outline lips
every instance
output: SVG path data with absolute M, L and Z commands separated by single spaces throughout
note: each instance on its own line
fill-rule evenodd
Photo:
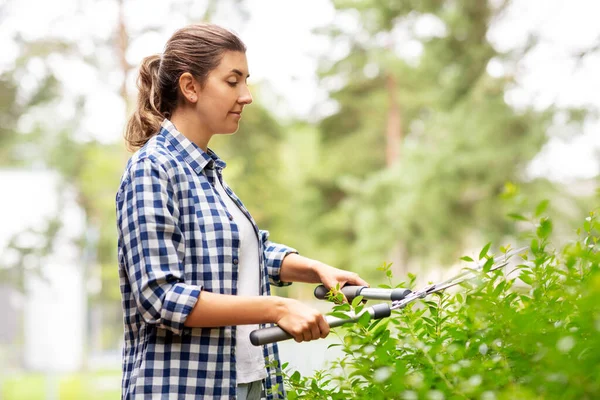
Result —
M 233 111 L 228 113 L 230 114 L 228 115 L 232 115 L 233 116 L 235 120 L 237 120 L 241 119 L 241 111 Z

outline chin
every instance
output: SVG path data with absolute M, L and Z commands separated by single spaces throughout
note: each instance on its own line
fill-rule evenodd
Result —
M 228 130 L 223 130 L 223 131 L 216 134 L 220 135 L 231 135 L 235 134 L 238 130 L 239 129 L 232 130 L 234 129 L 230 129 Z
M 236 124 L 236 126 L 232 126 L 224 127 L 224 129 L 222 129 L 222 133 L 220 133 L 226 135 L 235 134 L 239 129 L 239 125 Z

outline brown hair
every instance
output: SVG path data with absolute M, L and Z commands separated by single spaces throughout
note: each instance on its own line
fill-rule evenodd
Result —
M 125 139 L 130 150 L 135 150 L 143 145 L 153 136 L 157 133 L 164 118 L 169 118 L 178 104 L 180 96 L 179 79 L 183 73 L 190 72 L 203 86 L 209 73 L 218 66 L 225 51 L 237 51 L 245 53 L 246 48 L 243 42 L 233 33 L 226 29 L 216 25 L 204 23 L 187 26 L 175 32 L 167 42 L 162 55 L 154 55 L 144 58 L 141 64 L 137 84 L 139 90 L 137 106 L 127 123 L 125 133 Z

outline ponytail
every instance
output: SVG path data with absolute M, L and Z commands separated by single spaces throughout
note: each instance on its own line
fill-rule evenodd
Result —
M 202 85 L 206 81 L 208 74 L 218 66 L 225 51 L 236 51 L 245 53 L 246 48 L 242 41 L 233 33 L 219 26 L 213 24 L 203 23 L 187 26 L 175 32 L 166 45 L 162 56 L 156 55 L 146 57 L 141 63 L 137 84 L 139 91 L 137 108 L 127 122 L 125 133 L 125 138 L 128 148 L 134 151 L 141 147 L 153 136 L 158 133 L 162 121 L 166 118 L 170 118 L 178 105 L 180 96 L 179 85 L 179 79 L 183 73 L 190 72 Z
M 165 117 L 161 109 L 161 94 L 159 76 L 159 70 L 161 59 L 160 55 L 152 55 L 143 59 L 140 67 L 137 85 L 139 91 L 138 98 L 137 107 L 133 114 L 129 119 L 126 126 L 125 137 L 129 150 L 134 151 L 142 146 L 153 136 L 158 132 L 161 124 Z

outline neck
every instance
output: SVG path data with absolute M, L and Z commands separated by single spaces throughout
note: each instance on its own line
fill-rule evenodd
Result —
M 174 110 L 171 116 L 170 121 L 172 122 L 179 132 L 206 152 L 208 147 L 208 144 L 213 134 L 207 132 L 204 128 L 197 114 L 192 110 L 179 108 Z

